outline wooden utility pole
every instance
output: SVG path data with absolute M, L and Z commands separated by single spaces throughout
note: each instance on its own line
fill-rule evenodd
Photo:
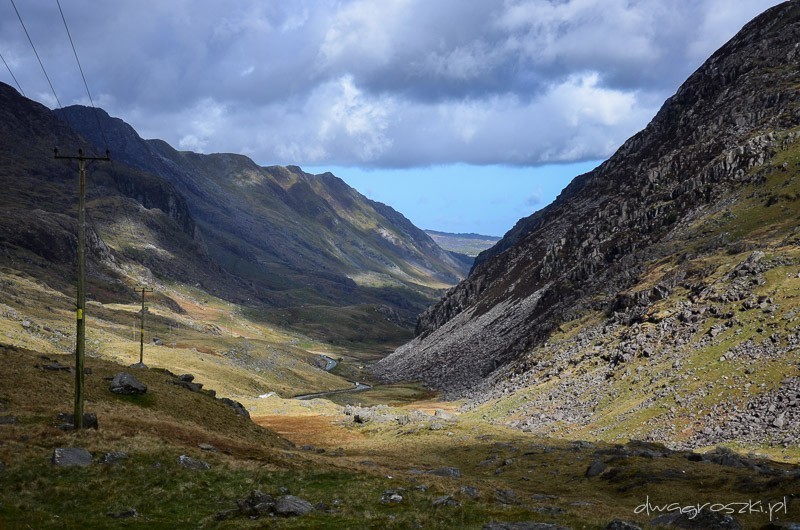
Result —
M 141 304 L 140 337 L 140 357 L 139 364 L 143 366 L 143 355 L 144 333 L 144 325 L 146 308 L 145 303 L 145 292 L 153 292 L 153 289 L 142 285 L 138 285 L 134 287 L 134 292 L 141 292 Z
M 79 191 L 77 249 L 78 255 L 78 275 L 76 321 L 76 348 L 75 371 L 75 391 L 73 424 L 76 429 L 83 429 L 84 372 L 85 342 L 85 209 L 86 171 L 87 163 L 95 160 L 110 161 L 110 152 L 106 150 L 106 157 L 85 157 L 82 149 L 78 149 L 78 156 L 60 156 L 56 147 L 53 154 L 56 159 L 79 160 Z

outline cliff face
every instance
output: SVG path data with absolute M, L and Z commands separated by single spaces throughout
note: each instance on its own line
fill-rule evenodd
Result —
M 775 6 L 751 22 L 701 66 L 664 105 L 648 126 L 625 143 L 611 158 L 593 171 L 577 177 L 550 206 L 521 221 L 494 247 L 479 255 L 468 277 L 418 318 L 417 337 L 380 363 L 375 370 L 386 379 L 419 379 L 459 395 L 482 384 L 491 373 L 493 384 L 532 369 L 531 361 L 563 325 L 591 313 L 611 318 L 616 314 L 627 314 L 634 322 L 646 307 L 669 297 L 681 281 L 664 275 L 664 270 L 701 256 L 726 255 L 776 243 L 774 238 L 761 238 L 732 224 L 726 234 L 703 225 L 742 203 L 754 187 L 769 185 L 766 174 L 773 162 L 794 149 L 800 120 L 800 74 L 797 67 L 800 56 L 800 3 L 794 1 Z M 774 189 L 762 188 L 761 193 L 780 195 Z M 645 283 L 649 286 L 637 292 L 630 291 Z M 767 216 L 760 219 L 768 225 L 774 218 Z

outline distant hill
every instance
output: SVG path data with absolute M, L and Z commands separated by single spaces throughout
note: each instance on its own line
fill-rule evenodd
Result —
M 450 233 L 431 230 L 425 230 L 425 233 L 429 235 L 440 247 L 446 250 L 474 258 L 483 251 L 489 249 L 502 238 L 498 237 L 483 235 L 472 233 Z

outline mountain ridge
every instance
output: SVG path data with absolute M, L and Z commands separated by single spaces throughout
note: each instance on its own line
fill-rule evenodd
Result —
M 0 237 L 6 264 L 13 264 L 17 256 L 26 255 L 26 271 L 68 290 L 74 261 L 75 168 L 49 154 L 56 145 L 62 153 L 111 150 L 111 163 L 92 163 L 87 191 L 90 279 L 98 290 L 125 299 L 132 294 L 126 280 L 135 268 L 137 277 L 153 275 L 200 286 L 235 302 L 252 304 L 271 321 L 304 327 L 285 312 L 306 307 L 303 319 L 320 321 L 319 334 L 327 340 L 340 341 L 342 334 L 357 340 L 360 335 L 339 325 L 327 325 L 336 308 L 347 308 L 339 314 L 356 320 L 367 341 L 397 341 L 409 335 L 416 314 L 441 290 L 464 276 L 468 268 L 439 248 L 427 235 L 390 207 L 370 201 L 331 174 L 311 175 L 296 167 L 262 167 L 243 155 L 179 152 L 161 140 L 143 140 L 131 126 L 100 109 L 76 106 L 52 111 L 21 96 L 9 85 L 1 85 L 3 149 L 4 214 Z M 52 259 L 61 265 L 57 281 L 48 269 Z M 375 318 L 382 323 L 370 331 Z

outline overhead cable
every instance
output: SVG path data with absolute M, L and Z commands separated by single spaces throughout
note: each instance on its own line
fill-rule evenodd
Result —
M 105 149 L 108 150 L 109 146 L 102 126 L 99 118 L 97 109 L 95 105 L 78 56 L 67 22 L 60 4 L 60 0 L 56 0 L 61 17 L 71 46 L 89 99 L 91 104 L 97 125 L 103 140 Z
M 20 93 L 24 96 L 25 96 L 25 94 L 20 85 L 17 79 L 13 73 L 10 67 L 3 57 L 0 53 L 0 58 L 14 81 Z
M 53 85 L 41 59 L 35 47 L 33 42 L 14 1 L 15 0 L 10 0 L 25 33 L 47 81 L 65 120 L 68 126 L 72 129 L 67 116 L 53 86 Z

